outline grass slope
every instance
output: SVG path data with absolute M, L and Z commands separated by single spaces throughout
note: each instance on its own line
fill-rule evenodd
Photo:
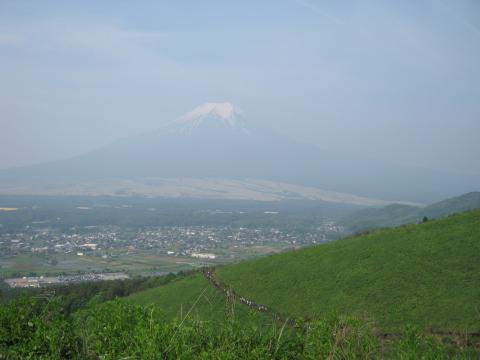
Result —
M 159 306 L 167 320 L 171 320 L 175 318 L 179 319 L 185 317 L 188 312 L 190 317 L 205 320 L 218 321 L 223 322 L 227 317 L 232 316 L 240 321 L 259 317 L 254 312 L 241 304 L 228 302 L 222 293 L 215 288 L 210 282 L 205 279 L 201 273 L 195 273 L 187 277 L 166 285 L 136 293 L 125 298 L 125 301 L 139 305 L 147 305 L 154 304 Z
M 480 209 L 419 225 L 406 225 L 392 229 L 386 229 L 318 246 L 223 267 L 217 270 L 217 276 L 241 294 L 273 308 L 277 311 L 300 317 L 322 316 L 336 310 L 343 314 L 364 316 L 373 320 L 382 330 L 395 331 L 407 324 L 415 324 L 425 329 L 438 330 L 480 330 Z

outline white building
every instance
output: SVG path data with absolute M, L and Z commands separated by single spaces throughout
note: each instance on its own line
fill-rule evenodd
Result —
M 79 246 L 82 248 L 93 250 L 96 250 L 97 248 L 97 244 L 91 243 L 87 243 Z
M 216 257 L 216 255 L 211 253 L 193 253 L 192 252 L 191 257 L 202 259 L 215 259 Z

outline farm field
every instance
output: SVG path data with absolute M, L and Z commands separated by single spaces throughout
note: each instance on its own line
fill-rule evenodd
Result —
M 106 259 L 96 256 L 78 256 L 74 254 L 56 254 L 47 256 L 36 254 L 29 254 L 0 258 L 0 274 L 6 278 L 18 275 L 32 275 L 37 274 L 41 275 L 52 274 L 74 274 L 86 272 L 111 272 L 122 271 L 130 273 L 131 275 L 158 274 L 196 269 L 204 265 L 206 263 L 190 257 L 175 257 L 151 255 L 146 252 L 133 255 L 120 255 Z

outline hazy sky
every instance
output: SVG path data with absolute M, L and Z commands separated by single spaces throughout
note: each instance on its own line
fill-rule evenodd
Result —
M 324 149 L 380 159 L 390 162 L 461 172 L 480 173 L 480 0 L 324 1 L 320 0 L 190 1 L 96 1 L 0 0 L 0 167 L 28 164 L 80 154 L 118 138 L 151 130 L 205 102 L 229 101 L 240 107 L 248 119 L 317 144 Z

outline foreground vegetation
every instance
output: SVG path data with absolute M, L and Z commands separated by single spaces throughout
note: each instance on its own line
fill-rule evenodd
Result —
M 66 314 L 59 298 L 40 300 L 30 297 L 12 301 L 0 307 L 0 358 L 11 359 L 189 359 L 318 359 L 326 358 L 335 359 L 357 358 L 362 359 L 391 358 L 416 359 L 445 359 L 449 358 L 472 359 L 477 355 L 473 348 L 454 348 L 432 338 L 423 336 L 414 328 L 407 328 L 401 336 L 387 343 L 380 341 L 365 323 L 354 319 L 335 316 L 305 324 L 298 324 L 292 329 L 283 324 L 272 323 L 270 327 L 258 327 L 254 318 L 240 322 L 230 315 L 221 326 L 189 316 L 167 321 L 160 308 L 153 305 L 142 306 L 116 300 L 88 307 L 71 315 Z

